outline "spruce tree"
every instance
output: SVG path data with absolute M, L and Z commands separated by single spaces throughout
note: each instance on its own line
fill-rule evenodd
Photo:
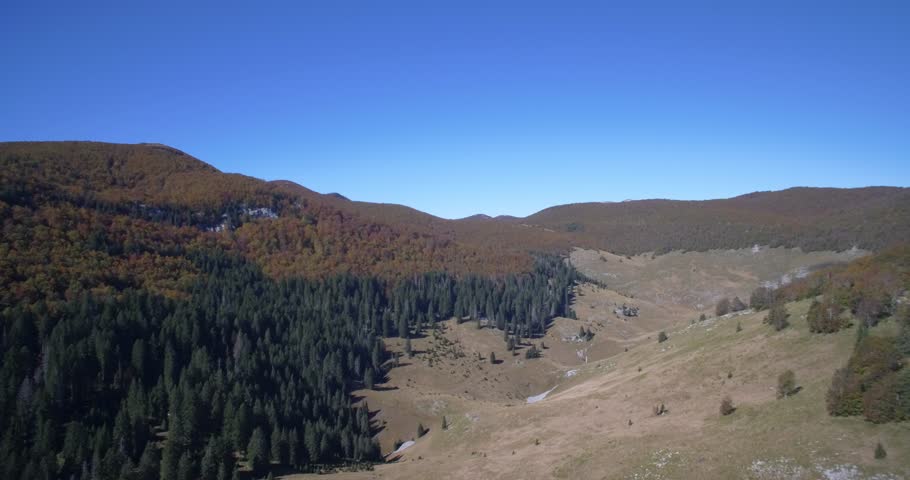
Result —
M 266 441 L 264 432 L 260 427 L 256 427 L 253 432 L 246 450 L 246 457 L 251 470 L 256 475 L 261 475 L 268 466 L 268 455 Z

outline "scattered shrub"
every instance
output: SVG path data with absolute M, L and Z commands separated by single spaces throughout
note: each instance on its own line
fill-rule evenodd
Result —
M 874 457 L 877 459 L 884 459 L 887 457 L 887 453 L 880 441 L 878 442 L 874 453 Z
M 729 396 L 725 396 L 722 400 L 720 406 L 720 411 L 721 415 L 726 416 L 732 414 L 736 409 L 733 404 L 732 400 Z
M 731 307 L 729 299 L 723 297 L 716 305 L 715 314 L 719 317 L 725 315 L 730 312 Z
M 428 431 L 428 429 L 423 426 L 422 423 L 419 423 L 417 429 L 417 437 L 419 438 L 425 435 Z
M 668 340 L 669 337 L 667 335 L 664 331 L 661 331 L 658 336 L 658 343 L 662 343 Z
M 779 375 L 777 385 L 777 398 L 780 399 L 793 395 L 798 391 L 795 380 L 795 373 L 791 370 L 787 370 Z
M 660 403 L 660 404 L 654 406 L 653 408 L 653 412 L 655 416 L 660 416 L 668 413 L 668 409 L 666 408 L 664 403 Z
M 740 300 L 738 296 L 731 301 L 730 307 L 731 311 L 736 312 L 742 311 L 746 309 L 747 307 L 741 299 Z
M 776 331 L 780 331 L 789 326 L 789 314 L 782 302 L 777 302 L 771 306 L 769 312 L 764 321 L 773 327 Z

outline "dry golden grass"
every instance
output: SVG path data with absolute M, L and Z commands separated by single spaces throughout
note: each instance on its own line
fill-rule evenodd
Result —
M 340 475 L 339 478 L 422 478 L 441 474 L 451 478 L 867 478 L 874 474 L 904 476 L 910 475 L 910 424 L 872 425 L 858 418 L 831 418 L 825 412 L 824 397 L 833 371 L 846 361 L 853 345 L 854 328 L 831 335 L 809 334 L 804 317 L 809 302 L 789 304 L 792 327 L 778 333 L 762 323 L 764 312 L 733 315 L 668 330 L 670 340 L 660 344 L 652 340 L 606 358 L 583 365 L 562 365 L 551 357 L 538 362 L 535 370 L 503 367 L 515 387 L 526 380 L 516 378 L 531 371 L 545 379 L 536 387 L 541 391 L 557 387 L 544 401 L 530 405 L 501 399 L 495 391 L 483 393 L 485 383 L 468 380 L 437 396 L 446 403 L 437 411 L 419 409 L 433 403 L 414 367 L 410 382 L 400 379 L 411 366 L 394 373 L 393 382 L 402 385 L 397 401 L 414 405 L 411 410 L 418 419 L 438 419 L 444 411 L 451 427 L 442 432 L 434 422 L 429 434 L 403 453 L 399 462 L 378 466 L 375 471 Z M 792 369 L 803 391 L 782 401 L 775 398 L 776 377 L 785 369 Z M 481 341 L 485 330 L 470 332 L 461 326 L 450 333 L 467 341 Z M 717 408 L 725 394 L 732 398 L 737 411 L 722 417 Z M 888 459 L 875 461 L 872 451 L 880 440 L 888 450 Z M 664 402 L 670 413 L 655 417 L 652 407 Z M 572 378 L 559 375 L 559 368 L 578 371 Z M 436 378 L 434 388 L 440 390 L 445 379 Z M 370 398 L 371 408 L 381 402 L 377 396 Z

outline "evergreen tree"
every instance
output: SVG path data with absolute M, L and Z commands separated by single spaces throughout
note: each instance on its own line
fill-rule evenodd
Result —
M 790 325 L 788 320 L 789 314 L 782 302 L 777 302 L 771 306 L 768 314 L 765 319 L 765 323 L 771 325 L 776 331 L 780 331 Z
M 260 475 L 265 471 L 268 466 L 268 454 L 264 432 L 260 427 L 256 427 L 251 435 L 249 443 L 246 449 L 246 457 L 250 468 L 254 475 Z

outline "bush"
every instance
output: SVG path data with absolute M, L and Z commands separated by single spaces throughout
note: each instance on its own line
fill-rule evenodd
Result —
M 754 310 L 758 311 L 767 308 L 771 305 L 773 298 L 773 292 L 771 289 L 764 287 L 758 287 L 751 293 L 750 300 L 750 307 Z
M 732 301 L 730 305 L 730 307 L 733 312 L 737 312 L 745 310 L 747 307 L 737 295 Z
M 791 370 L 787 370 L 778 377 L 777 390 L 777 398 L 779 399 L 790 396 L 796 393 L 797 389 L 795 381 L 795 373 Z
M 653 412 L 655 416 L 660 416 L 665 414 L 668 413 L 668 410 L 663 403 L 658 404 L 653 407 Z
M 887 453 L 883 446 L 880 442 L 878 442 L 874 453 L 874 457 L 877 459 L 883 459 L 887 457 Z
M 864 415 L 867 420 L 877 423 L 910 419 L 910 369 L 903 368 L 903 357 L 897 349 L 894 339 L 876 336 L 865 336 L 858 341 L 846 367 L 836 371 L 827 395 L 827 405 L 829 414 L 837 416 Z
M 833 376 L 831 385 L 826 395 L 826 404 L 829 415 L 836 416 L 847 416 L 858 415 L 862 413 L 862 397 L 860 393 L 850 385 L 849 370 L 846 368 L 842 368 L 835 371 Z
M 721 415 L 726 416 L 731 414 L 737 409 L 733 405 L 732 399 L 728 396 L 725 396 L 722 400 L 720 406 L 720 411 Z
M 728 298 L 723 298 L 716 304 L 716 308 L 715 313 L 717 317 L 723 316 L 730 312 L 730 302 Z
M 663 331 L 661 331 L 658 336 L 658 343 L 662 343 L 668 340 L 668 338 L 667 334 Z
M 842 317 L 843 308 L 827 295 L 822 302 L 813 301 L 809 309 L 807 316 L 807 320 L 810 332 L 817 333 L 834 333 L 845 327 L 847 323 Z
M 428 429 L 423 426 L 422 423 L 419 423 L 417 429 L 417 437 L 419 438 L 425 435 L 428 431 Z
M 789 322 L 788 320 L 789 314 L 782 302 L 777 302 L 771 306 L 768 314 L 764 322 L 770 325 L 777 331 L 780 331 L 789 326 Z

